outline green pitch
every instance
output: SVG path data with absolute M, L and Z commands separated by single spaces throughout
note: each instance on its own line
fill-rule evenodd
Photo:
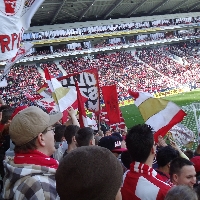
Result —
M 182 93 L 177 95 L 169 96 L 163 99 L 169 100 L 175 103 L 180 106 L 185 106 L 189 105 L 193 103 L 200 103 L 200 89 L 197 89 L 190 92 L 188 92 Z M 135 105 L 127 105 L 129 106 L 120 107 L 121 110 L 123 114 L 124 119 L 125 117 L 126 126 L 129 128 L 135 125 L 140 123 L 144 123 L 144 121 L 138 109 Z M 193 116 L 188 116 L 189 118 L 190 123 L 188 125 L 192 127 L 187 127 L 192 129 L 195 122 L 195 120 L 190 118 Z M 189 112 L 188 115 L 190 115 Z M 184 123 L 183 123 L 184 125 L 186 124 Z

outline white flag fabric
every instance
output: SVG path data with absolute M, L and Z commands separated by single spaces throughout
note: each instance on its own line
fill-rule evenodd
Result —
M 24 45 L 20 47 L 17 52 L 15 56 L 7 61 L 7 62 L 5 66 L 4 73 L 0 76 L 0 80 L 1 79 L 6 76 L 9 72 L 11 67 L 18 61 L 22 58 L 23 58 L 26 53 L 32 48 L 33 44 L 29 42 L 24 44 L 22 44 Z
M 38 104 L 38 105 L 44 108 L 50 113 L 55 111 L 59 111 L 58 105 L 56 104 L 53 98 L 45 98 L 41 99 L 35 102 Z
M 6 78 L 5 78 L 1 81 L 0 82 L 0 88 L 3 87 L 7 87 L 8 84 Z
M 47 68 L 44 69 L 45 75 L 45 77 L 49 87 L 52 93 L 52 96 L 59 107 L 59 111 L 62 112 L 64 111 L 75 103 L 76 103 L 77 99 L 77 92 L 72 88 L 64 88 L 59 81 L 55 78 L 51 77 Z
M 30 26 L 32 17 L 33 17 L 35 13 L 43 2 L 45 1 L 43 0 L 25 0 L 24 6 L 22 12 L 21 17 L 22 25 L 24 30 L 28 30 L 28 29 Z
M 0 34 L 0 61 L 9 59 L 15 56 L 17 52 L 17 51 L 20 47 L 22 36 L 25 30 L 27 30 L 30 26 L 30 22 L 32 17 L 44 0 L 1 0 L 0 3 L 0 19 L 1 23 Z
M 166 100 L 158 98 L 154 98 L 151 94 L 143 92 L 134 92 L 129 89 L 128 91 L 131 96 L 135 99 L 134 103 L 138 108 L 145 122 L 145 124 L 147 124 L 151 126 L 155 132 L 154 134 L 154 138 L 157 143 L 158 139 L 159 134 L 160 135 L 164 137 L 169 130 L 175 125 L 183 120 L 184 116 L 186 116 L 186 113 L 178 106 L 174 103 Z

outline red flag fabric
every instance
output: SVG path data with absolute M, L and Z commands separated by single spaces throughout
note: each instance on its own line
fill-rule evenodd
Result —
M 118 123 L 120 122 L 120 111 L 118 101 L 118 97 L 116 87 L 116 85 L 112 85 L 110 86 L 103 86 L 102 88 L 102 92 L 105 105 L 108 114 L 108 118 L 111 124 Z
M 126 125 L 125 126 L 125 121 L 122 114 L 121 109 L 120 112 L 120 122 L 118 123 L 111 124 L 108 118 L 108 116 L 107 111 L 105 107 L 102 107 L 100 118 L 100 119 L 104 119 L 107 124 L 112 128 L 113 128 L 115 131 L 117 127 L 118 127 L 123 130 L 124 130 Z
M 77 80 L 75 83 L 77 94 L 78 106 L 79 116 L 79 120 L 80 128 L 87 127 L 88 127 L 87 118 L 85 109 L 84 104 L 84 99 L 82 97 L 78 84 Z

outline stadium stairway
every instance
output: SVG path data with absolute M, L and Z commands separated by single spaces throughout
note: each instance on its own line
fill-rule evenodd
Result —
M 140 62 L 144 64 L 150 68 L 155 71 L 159 74 L 164 77 L 167 77 L 165 75 L 155 69 L 147 64 L 147 63 L 144 62 L 136 56 L 134 56 L 135 58 L 136 59 Z M 178 82 L 177 82 L 172 79 L 168 77 L 167 78 L 169 79 L 176 84 L 178 84 Z
M 36 63 L 37 69 L 38 71 L 45 80 L 45 75 L 43 70 L 41 68 L 39 63 Z
M 183 65 L 183 63 L 182 58 L 175 55 L 168 51 L 164 51 L 164 53 L 167 57 L 176 62 L 179 64 Z
M 54 62 L 63 74 L 63 76 L 67 75 L 66 72 L 59 63 L 60 61 L 64 61 L 62 60 L 55 60 Z

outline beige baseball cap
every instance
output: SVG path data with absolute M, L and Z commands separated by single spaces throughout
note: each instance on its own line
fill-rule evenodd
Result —
M 46 128 L 53 125 L 62 118 L 62 113 L 60 112 L 55 113 L 50 115 L 46 113 L 41 109 L 35 106 L 31 106 L 17 113 L 10 123 L 9 132 L 11 139 L 14 143 L 16 146 L 20 146 L 29 142 L 33 139 L 38 136 L 38 134 L 43 132 Z

